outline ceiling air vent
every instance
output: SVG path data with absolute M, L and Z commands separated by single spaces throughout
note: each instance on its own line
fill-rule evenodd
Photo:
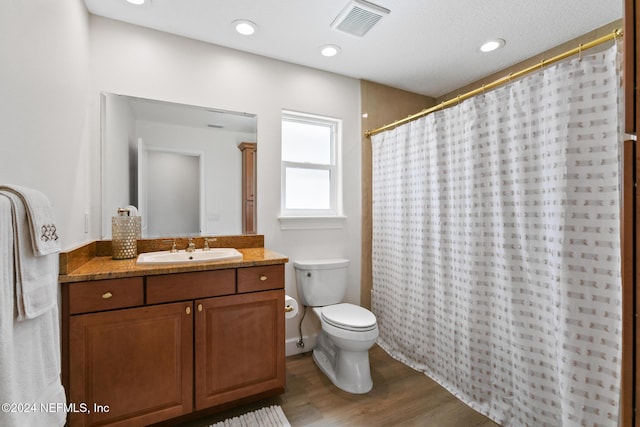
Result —
M 352 0 L 347 5 L 334 20 L 331 27 L 356 36 L 362 37 L 385 15 L 390 13 L 390 10 L 363 0 Z

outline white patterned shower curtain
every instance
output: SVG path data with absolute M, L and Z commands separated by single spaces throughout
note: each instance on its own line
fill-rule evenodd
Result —
M 380 325 L 379 344 L 392 356 L 429 375 L 470 406 L 504 426 L 617 426 L 621 347 L 621 306 L 619 200 L 619 70 L 617 45 L 602 52 L 562 62 L 449 108 L 373 137 L 373 283 L 372 306 Z

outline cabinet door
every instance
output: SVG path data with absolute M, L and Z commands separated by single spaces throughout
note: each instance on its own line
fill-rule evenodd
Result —
M 188 302 L 136 308 L 73 316 L 70 320 L 70 357 L 69 402 L 75 404 L 78 412 L 69 414 L 69 426 L 107 425 L 142 426 L 191 412 L 193 405 L 193 302 Z M 86 405 L 86 412 L 80 404 Z
M 206 299 L 196 301 L 195 326 L 196 343 L 195 350 L 196 409 L 202 409 L 265 392 L 276 391 L 281 392 L 285 384 L 284 313 L 284 290 L 269 291 Z

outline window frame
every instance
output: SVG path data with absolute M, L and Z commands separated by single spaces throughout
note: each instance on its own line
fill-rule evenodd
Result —
M 337 218 L 342 217 L 341 166 L 340 161 L 342 124 L 342 120 L 329 117 L 286 110 L 282 110 L 281 125 L 284 121 L 330 127 L 330 164 L 287 161 L 283 160 L 283 139 L 281 134 L 281 210 L 280 219 L 293 218 Z M 326 170 L 329 174 L 330 208 L 324 209 L 286 208 L 287 198 L 286 190 L 287 182 L 286 174 L 289 168 L 312 170 Z

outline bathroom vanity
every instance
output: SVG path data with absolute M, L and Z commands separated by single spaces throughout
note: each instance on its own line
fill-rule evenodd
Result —
M 284 392 L 285 383 L 284 316 L 284 264 L 288 261 L 286 257 L 262 247 L 241 247 L 248 242 L 261 241 L 261 235 L 245 239 L 240 235 L 234 246 L 244 255 L 242 260 L 187 264 L 137 265 L 135 260 L 114 260 L 107 254 L 109 244 L 97 242 L 72 254 L 61 255 L 62 317 L 62 363 L 63 381 L 71 409 L 68 419 L 70 426 L 110 425 L 142 426 L 200 412 L 206 412 Z

